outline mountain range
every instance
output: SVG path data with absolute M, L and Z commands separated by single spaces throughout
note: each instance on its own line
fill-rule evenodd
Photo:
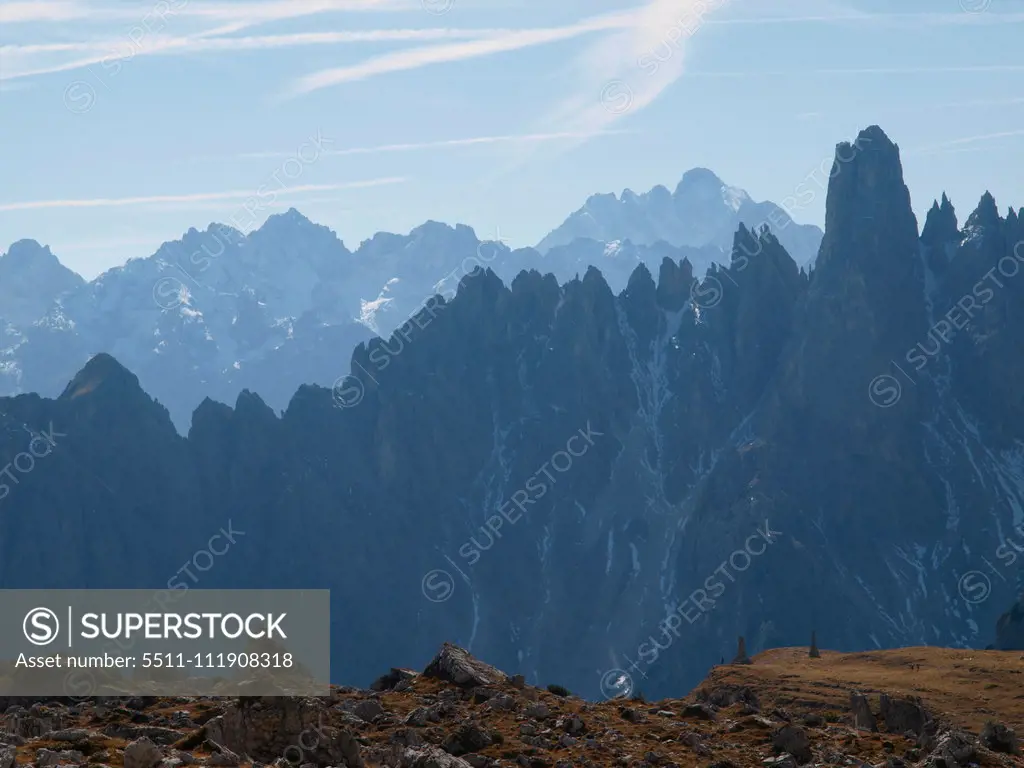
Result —
M 727 186 L 708 170 L 686 172 L 671 200 L 671 216 L 661 208 L 660 186 L 622 210 L 607 205 L 588 219 L 601 225 L 583 232 L 574 214 L 538 248 L 508 249 L 499 239 L 482 243 L 471 228 L 428 222 L 406 235 L 379 233 L 350 252 L 333 231 L 313 223 L 294 210 L 270 217 L 261 228 L 247 235 L 221 224 L 190 230 L 180 240 L 166 243 L 153 255 L 110 270 L 88 283 L 60 264 L 50 250 L 29 239 L 14 244 L 0 260 L 0 394 L 35 392 L 54 397 L 94 353 L 107 351 L 139 375 L 144 388 L 168 408 L 180 432 L 187 432 L 193 411 L 206 396 L 231 403 L 244 388 L 256 391 L 277 411 L 283 410 L 297 387 L 305 382 L 331 386 L 341 374 L 356 343 L 397 330 L 434 294 L 453 295 L 460 279 L 478 266 L 490 267 L 507 283 L 523 270 L 536 269 L 565 282 L 597 265 L 614 291 L 621 290 L 638 263 L 656 271 L 663 258 L 689 259 L 699 277 L 712 263 L 729 261 L 729 245 L 740 221 L 777 227 L 784 243 L 797 245 L 801 260 L 811 260 L 822 235 L 816 227 L 795 224 L 783 210 L 770 203 L 753 204 L 746 192 Z M 594 198 L 583 209 L 594 209 Z
M 1012 647 L 1020 636 L 1021 610 L 1005 611 L 1020 594 L 1024 515 L 1024 359 L 1024 210 L 1001 214 L 988 193 L 962 225 L 949 199 L 936 202 L 919 229 L 896 145 L 875 125 L 837 148 L 827 196 L 825 233 L 813 271 L 803 271 L 770 229 L 738 226 L 727 267 L 712 266 L 694 287 L 694 264 L 660 244 L 657 278 L 642 260 L 617 292 L 596 266 L 567 281 L 530 269 L 506 281 L 489 266 L 461 276 L 457 293 L 433 297 L 394 334 L 358 345 L 334 388 L 301 385 L 279 417 L 256 392 L 242 391 L 232 407 L 206 399 L 195 412 L 186 437 L 112 352 L 92 357 L 55 400 L 28 393 L 0 400 L 4 429 L 0 437 L 0 585 L 9 588 L 154 587 L 331 588 L 332 676 L 356 685 L 397 658 L 424 662 L 447 639 L 533 682 L 555 680 L 590 698 L 642 691 L 656 697 L 687 691 L 744 636 L 750 651 L 804 644 L 814 630 L 824 646 L 842 651 L 911 646 Z M 289 213 L 210 265 L 207 279 L 266 252 L 296 215 Z M 213 236 L 207 231 L 125 267 L 143 287 Z M 99 307 L 143 306 L 153 296 L 117 294 L 108 274 L 84 294 Z M 190 300 L 164 321 L 199 344 L 210 327 Z M 468 230 L 429 225 L 401 240 L 413 250 L 441 235 L 477 244 Z M 326 230 L 297 220 L 308 243 L 332 238 Z M 379 235 L 361 248 L 394 254 L 390 236 Z M 218 532 L 232 542 L 226 550 L 199 558 Z M 62 298 L 70 316 L 82 305 Z

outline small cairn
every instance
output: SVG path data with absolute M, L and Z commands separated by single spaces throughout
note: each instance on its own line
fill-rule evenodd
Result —
M 809 657 L 812 658 L 820 658 L 821 656 L 820 652 L 817 645 L 816 638 L 816 631 L 812 630 L 811 645 L 810 644 Z
M 738 646 L 737 653 L 731 664 L 752 664 L 751 660 L 747 654 L 744 637 L 740 636 L 738 639 Z

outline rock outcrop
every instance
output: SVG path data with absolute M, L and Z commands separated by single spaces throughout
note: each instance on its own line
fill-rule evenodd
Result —
M 450 643 L 445 643 L 440 651 L 424 670 L 423 676 L 444 680 L 465 687 L 473 687 L 493 685 L 503 680 L 506 676 L 497 669 L 474 658 L 465 650 Z

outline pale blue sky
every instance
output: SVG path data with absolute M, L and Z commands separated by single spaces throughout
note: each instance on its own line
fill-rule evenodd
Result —
M 824 179 L 835 143 L 876 122 L 901 146 L 909 186 L 919 215 L 945 189 L 964 218 L 987 188 L 1002 208 L 1024 205 L 1024 0 L 575 0 L 33 0 L 0 3 L 0 250 L 26 236 L 50 245 L 66 265 L 89 277 L 216 220 L 254 226 L 243 205 L 263 187 L 256 223 L 291 206 L 335 230 L 351 249 L 378 230 L 405 232 L 428 219 L 469 224 L 483 237 L 498 229 L 511 246 L 532 245 L 593 193 L 674 185 L 686 169 L 704 165 L 754 197 L 783 203 L 812 172 Z M 791 212 L 798 221 L 823 223 L 824 193 Z

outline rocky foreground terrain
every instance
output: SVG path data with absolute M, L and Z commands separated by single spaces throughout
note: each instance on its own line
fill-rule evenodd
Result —
M 0 698 L 0 767 L 78 765 L 132 768 L 182 768 L 186 766 L 246 766 L 450 768 L 513 766 L 552 768 L 583 766 L 743 768 L 750 766 L 928 766 L 932 768 L 1024 765 L 1014 730 L 1024 722 L 1024 655 L 1014 652 L 914 648 L 856 654 L 822 652 L 813 658 L 807 648 L 777 649 L 717 667 L 687 698 L 647 702 L 641 696 L 590 704 L 555 684 L 540 690 L 477 660 L 459 647 L 447 643 L 422 673 L 398 668 L 377 680 L 369 690 L 333 688 L 330 698 L 262 698 L 214 699 L 150 697 L 48 701 Z

